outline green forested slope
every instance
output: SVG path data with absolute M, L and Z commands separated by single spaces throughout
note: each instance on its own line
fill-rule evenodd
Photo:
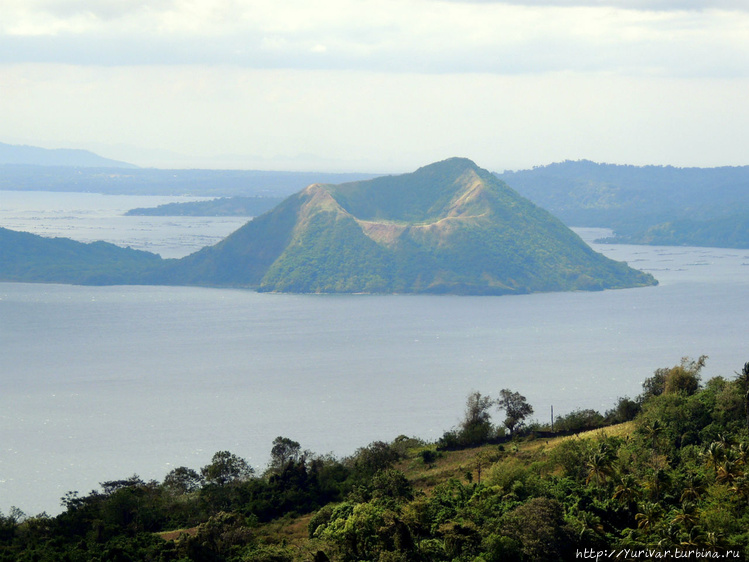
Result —
M 605 164 L 583 160 L 561 162 L 526 170 L 508 171 L 497 175 L 520 193 L 559 217 L 568 225 L 612 228 L 620 234 L 627 235 L 661 223 L 685 219 L 701 221 L 727 217 L 742 209 L 749 209 L 749 166 L 706 168 L 678 168 L 670 166 L 640 166 Z
M 0 280 L 7 281 L 83 284 L 129 284 L 141 282 L 144 273 L 160 266 L 162 261 L 158 255 L 121 247 L 103 242 L 83 243 L 64 238 L 45 238 L 37 235 L 0 228 Z
M 676 168 L 672 166 L 629 166 L 603 164 L 583 160 L 556 163 L 497 175 L 529 199 L 553 213 L 569 225 L 613 228 L 617 236 L 610 241 L 639 244 L 710 246 L 733 248 L 749 248 L 745 218 L 749 212 L 749 166 L 710 168 Z
M 743 213 L 707 220 L 683 219 L 657 224 L 646 229 L 627 234 L 618 235 L 605 241 L 615 243 L 647 244 L 652 245 L 716 247 L 727 248 L 749 248 L 749 213 Z

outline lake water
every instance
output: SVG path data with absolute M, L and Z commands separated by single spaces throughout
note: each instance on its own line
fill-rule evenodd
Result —
M 180 258 L 201 247 L 214 244 L 247 222 L 248 217 L 128 217 L 123 214 L 130 209 L 142 207 L 155 207 L 164 203 L 194 201 L 210 199 L 203 197 L 132 196 L 85 193 L 30 192 L 0 190 L 0 226 L 14 230 L 21 230 L 48 237 L 68 237 L 86 243 L 101 240 L 109 241 L 121 245 L 160 254 L 163 258 Z
M 658 287 L 591 293 L 559 293 L 504 297 L 275 295 L 240 290 L 156 287 L 87 287 L 3 283 L 0 293 L 0 511 L 16 505 L 28 513 L 59 513 L 59 500 L 69 489 L 87 493 L 102 481 L 137 475 L 161 480 L 170 469 L 183 465 L 199 470 L 217 450 L 231 450 L 263 470 L 276 435 L 291 437 L 313 452 L 347 455 L 375 440 L 390 440 L 403 433 L 433 441 L 459 422 L 467 394 L 475 389 L 494 396 L 505 386 L 523 393 L 535 409 L 535 418 L 547 421 L 552 404 L 557 415 L 579 408 L 609 409 L 619 395 L 635 396 L 655 368 L 676 365 L 682 356 L 710 355 L 704 375 L 732 377 L 749 358 L 749 250 L 593 245 L 598 250 L 652 273 L 662 282 Z M 44 207 L 36 213 L 13 212 L 0 200 L 0 225 L 23 229 L 55 222 L 34 219 L 53 207 L 43 194 L 28 194 L 21 208 Z M 201 232 L 194 239 L 179 220 L 170 225 L 156 220 L 149 227 L 170 248 L 176 236 L 183 253 L 201 245 Z M 85 239 L 89 232 L 74 229 L 79 220 L 84 227 L 103 202 L 87 194 L 67 216 L 71 227 L 64 235 Z M 107 231 L 108 218 L 98 223 L 111 242 L 127 243 L 144 217 L 115 217 L 119 228 Z M 582 228 L 579 233 L 589 241 L 601 232 Z

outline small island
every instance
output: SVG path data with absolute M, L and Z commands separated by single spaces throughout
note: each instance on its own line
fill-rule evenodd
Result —
M 307 293 L 412 293 L 494 295 L 552 291 L 595 290 L 655 285 L 655 278 L 595 252 L 559 220 L 521 196 L 496 177 L 466 158 L 454 158 L 423 167 L 413 173 L 335 185 L 313 184 L 252 221 L 216 245 L 167 265 L 151 282 L 170 284 L 253 287 L 263 291 Z
M 280 203 L 284 199 L 280 197 L 267 197 L 255 196 L 251 197 L 241 196 L 218 198 L 206 201 L 198 201 L 179 203 L 170 203 L 148 208 L 140 208 L 132 209 L 125 213 L 125 216 L 240 216 L 253 217 L 265 213 Z

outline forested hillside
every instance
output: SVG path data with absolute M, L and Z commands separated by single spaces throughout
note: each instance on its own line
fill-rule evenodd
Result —
M 692 245 L 730 247 L 749 247 L 735 237 L 730 230 L 716 226 L 723 221 L 736 225 L 736 214 L 749 212 L 749 166 L 709 168 L 677 168 L 669 166 L 633 166 L 601 164 L 583 160 L 570 161 L 535 167 L 529 170 L 507 171 L 497 175 L 520 193 L 559 217 L 568 225 L 612 228 L 625 241 L 641 243 Z M 672 235 L 655 240 L 647 230 L 665 223 L 675 223 L 682 226 L 677 229 L 670 229 Z
M 375 442 L 344 459 L 311 453 L 290 438 L 278 437 L 271 445 L 268 466 L 259 474 L 237 454 L 221 450 L 201 469 L 177 467 L 161 481 L 145 482 L 136 475 L 102 483 L 101 488 L 86 495 L 70 492 L 62 500 L 65 511 L 56 517 L 28 516 L 16 507 L 0 518 L 0 560 L 5 561 L 269 561 L 568 561 L 599 551 L 599 560 L 715 558 L 742 560 L 749 554 L 749 441 L 746 394 L 749 387 L 749 363 L 738 373 L 702 381 L 699 374 L 707 358 L 702 357 L 657 370 L 643 382 L 643 392 L 634 399 L 623 397 L 605 414 L 582 409 L 556 419 L 553 428 L 529 420 L 533 409 L 518 392 L 503 388 L 495 398 L 476 392 L 469 394 L 464 419 L 434 444 L 402 436 L 389 443 Z M 491 420 L 498 413 L 502 423 Z
M 612 243 L 664 245 L 672 246 L 676 245 L 731 248 L 749 248 L 749 211 L 725 217 L 703 220 L 696 220 L 687 218 L 658 224 L 645 229 L 626 234 L 619 235 L 604 241 Z
M 104 242 L 83 243 L 64 238 L 47 238 L 33 234 L 0 228 L 0 281 L 37 282 L 102 285 L 138 283 L 145 273 L 162 265 L 160 256 L 146 252 L 118 246 Z

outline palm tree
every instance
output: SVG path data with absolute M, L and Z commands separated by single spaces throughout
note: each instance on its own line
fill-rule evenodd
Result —
M 657 419 L 647 423 L 642 427 L 645 437 L 651 441 L 651 446 L 655 455 L 657 444 L 658 439 L 665 429 L 662 423 Z
M 680 499 L 682 502 L 689 501 L 696 501 L 703 495 L 706 490 L 704 479 L 700 475 L 693 473 L 689 473 L 686 477 L 684 487 Z
M 599 448 L 599 450 L 593 453 L 586 463 L 586 467 L 588 470 L 588 475 L 586 479 L 586 484 L 595 481 L 595 484 L 599 486 L 607 481 L 607 480 L 613 473 L 613 460 L 610 454 L 606 451 Z
M 642 505 L 642 511 L 637 513 L 635 517 L 638 529 L 642 530 L 647 534 L 652 533 L 658 525 L 660 521 L 662 513 L 660 506 L 656 503 L 648 502 Z
M 668 488 L 671 481 L 671 478 L 665 470 L 661 469 L 654 469 L 652 475 L 651 479 L 646 482 L 646 486 L 650 491 L 652 500 L 658 500 L 660 493 L 664 488 Z
M 683 503 L 681 509 L 677 511 L 672 520 L 673 523 L 681 526 L 689 531 L 698 523 L 699 519 L 696 506 L 693 502 L 688 501 Z
M 733 479 L 731 487 L 729 489 L 737 494 L 746 500 L 749 500 L 749 479 L 746 475 L 742 475 Z
M 721 444 L 725 449 L 729 449 L 733 445 L 734 441 L 733 437 L 727 433 L 719 433 L 716 437 L 715 441 Z
M 698 526 L 694 526 L 690 528 L 686 534 L 682 536 L 681 545 L 682 546 L 694 548 L 697 547 L 703 547 L 706 541 L 705 535 L 702 529 Z
M 629 505 L 633 504 L 639 499 L 640 491 L 637 487 L 637 481 L 630 473 L 621 477 L 619 483 L 614 490 L 613 499 L 621 501 Z
M 704 539 L 704 547 L 714 550 L 720 549 L 726 547 L 726 542 L 724 536 L 721 534 L 712 531 L 706 533 Z
M 738 443 L 736 450 L 738 463 L 743 467 L 747 466 L 749 463 L 749 443 L 745 442 Z
M 710 444 L 702 454 L 708 466 L 712 467 L 716 476 L 717 476 L 718 468 L 725 455 L 725 448 L 719 441 L 715 441 Z
M 716 477 L 717 482 L 724 484 L 732 484 L 737 477 L 741 475 L 741 472 L 737 462 L 727 457 L 717 468 Z
M 599 517 L 587 511 L 581 510 L 576 514 L 576 518 L 580 525 L 579 540 L 591 542 L 594 538 L 602 536 L 604 532 L 603 526 Z

